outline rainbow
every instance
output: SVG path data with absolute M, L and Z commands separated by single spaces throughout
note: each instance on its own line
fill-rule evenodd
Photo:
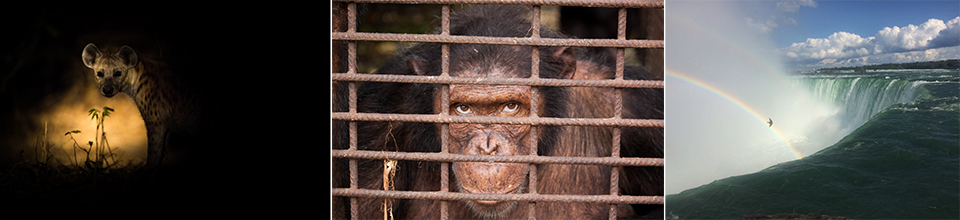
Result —
M 707 45 L 712 45 L 713 48 L 721 48 L 728 51 L 732 55 L 740 55 L 743 61 L 748 62 L 745 64 L 761 68 L 764 72 L 774 73 L 781 72 L 774 61 L 767 59 L 760 55 L 755 51 L 750 50 L 744 45 L 737 43 L 744 40 L 733 39 L 730 35 L 721 34 L 720 27 L 705 25 L 701 22 L 695 22 L 688 18 L 683 16 L 678 16 L 672 20 L 673 25 L 679 25 L 678 29 L 695 30 L 694 34 L 698 34 L 703 37 L 697 39 Z M 687 82 L 706 90 L 734 104 L 754 117 L 763 126 L 767 126 L 767 117 L 762 116 L 757 110 L 735 96 L 708 83 L 689 74 L 681 72 L 671 67 L 670 63 L 665 63 L 665 77 L 676 79 Z M 769 129 L 778 139 L 782 140 L 785 145 L 794 156 L 798 159 L 805 157 L 789 140 L 778 127 L 772 127 Z M 668 44 L 665 48 L 670 48 Z
M 710 92 L 734 104 L 745 111 L 756 119 L 763 126 L 767 126 L 767 118 L 761 115 L 756 109 L 734 96 L 708 83 L 684 73 L 667 68 L 665 70 L 665 76 L 668 77 L 681 80 L 690 83 Z M 771 127 L 770 131 L 779 139 L 782 140 L 785 145 L 794 155 L 798 159 L 804 158 L 803 154 L 794 147 L 778 127 Z

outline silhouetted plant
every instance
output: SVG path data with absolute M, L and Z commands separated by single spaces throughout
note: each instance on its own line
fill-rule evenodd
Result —
M 109 144 L 105 130 L 105 119 L 115 110 L 105 106 L 103 110 L 91 109 L 88 111 L 88 115 L 96 122 L 96 131 L 95 140 L 87 143 L 88 147 L 86 148 L 82 147 L 73 136 L 73 134 L 82 132 L 78 130 L 74 130 L 66 133 L 73 140 L 75 164 L 80 165 L 80 164 L 76 155 L 76 149 L 80 149 L 86 153 L 86 159 L 83 164 L 85 168 L 100 169 L 105 169 L 116 165 L 118 161 L 115 154 Z

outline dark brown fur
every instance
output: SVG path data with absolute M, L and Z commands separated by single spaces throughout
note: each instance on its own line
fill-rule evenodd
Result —
M 530 87 L 496 90 L 497 86 L 469 86 L 465 89 L 451 89 L 451 106 L 438 106 L 440 85 L 428 84 L 375 83 L 358 83 L 358 112 L 421 114 L 439 114 L 440 109 L 449 108 L 449 115 L 456 115 L 460 105 L 468 105 L 472 111 L 467 115 L 528 116 Z M 455 77 L 489 77 L 524 78 L 530 75 L 531 46 L 452 44 L 450 48 L 450 74 Z M 432 123 L 358 122 L 358 149 L 365 150 L 414 152 L 440 152 L 439 126 Z M 540 101 L 538 112 L 540 117 L 557 117 L 594 118 L 613 117 L 613 88 L 561 87 L 539 87 Z M 592 157 L 609 156 L 612 142 L 612 127 L 539 126 L 537 154 L 547 156 L 567 156 Z M 476 6 L 452 17 L 451 35 L 526 37 L 530 35 L 530 25 L 526 18 L 526 6 Z M 610 166 L 542 164 L 538 166 L 537 194 L 609 195 Z M 502 143 L 505 150 L 492 154 L 525 155 L 532 153 L 526 138 L 526 126 L 510 125 L 464 125 L 450 124 L 451 153 L 474 155 L 492 153 L 476 150 L 478 143 Z M 450 191 L 462 191 L 463 186 L 493 190 L 509 188 L 528 183 L 528 164 L 451 163 Z M 540 78 L 613 79 L 613 70 L 577 48 L 556 47 L 540 47 Z M 377 74 L 440 75 L 440 44 L 424 43 L 410 48 L 381 68 Z M 400 161 L 400 167 L 394 179 L 394 189 L 406 191 L 440 191 L 440 163 L 425 161 Z M 448 201 L 450 219 L 496 218 L 526 218 L 529 206 L 524 202 L 500 202 L 494 207 L 479 204 L 475 201 Z M 662 128 L 622 128 L 621 157 L 663 157 Z M 626 195 L 662 195 L 662 167 L 622 167 L 619 192 Z M 608 217 L 609 204 L 581 203 L 541 203 L 536 204 L 536 217 L 542 219 L 593 219 Z M 624 89 L 624 118 L 645 118 L 662 119 L 662 89 Z M 440 217 L 440 202 L 427 200 L 394 200 L 393 215 L 399 219 L 436 219 Z M 358 160 L 360 189 L 383 189 L 381 160 Z M 661 205 L 621 205 L 617 214 L 621 216 L 663 218 Z M 360 219 L 383 218 L 382 198 L 359 198 Z M 334 164 L 334 187 L 348 188 L 346 159 L 335 159 Z M 348 148 L 347 122 L 335 121 L 334 126 L 334 149 Z M 509 137 L 509 140 L 471 141 L 471 135 L 476 135 L 480 129 L 493 136 Z M 514 115 L 500 112 L 509 103 L 518 103 L 522 111 Z M 642 72 L 632 69 L 625 74 L 626 79 L 646 79 Z M 335 100 L 346 100 L 346 83 L 338 86 Z M 334 198 L 335 207 L 349 207 L 348 198 Z M 544 28 L 541 32 L 542 37 L 566 37 Z M 336 102 L 335 111 L 347 111 L 346 102 Z M 336 217 L 349 217 L 349 210 L 334 210 Z M 490 179 L 494 168 L 501 168 L 498 179 Z

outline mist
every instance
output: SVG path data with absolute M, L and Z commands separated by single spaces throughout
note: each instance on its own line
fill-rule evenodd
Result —
M 755 11 L 749 2 L 703 2 L 670 1 L 666 9 L 665 64 L 666 68 L 665 87 L 665 164 L 665 190 L 667 194 L 673 194 L 727 177 L 752 173 L 773 165 L 807 156 L 835 143 L 845 135 L 841 129 L 841 122 L 836 116 L 840 108 L 811 98 L 810 92 L 792 83 L 776 53 L 777 48 L 769 36 L 751 27 L 752 22 L 745 13 Z M 775 122 L 771 128 L 766 122 L 768 117 Z

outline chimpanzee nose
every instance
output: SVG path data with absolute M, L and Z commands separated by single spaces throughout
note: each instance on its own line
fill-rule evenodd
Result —
M 491 132 L 487 134 L 485 143 L 480 145 L 481 154 L 490 155 L 494 155 L 498 153 L 496 152 L 504 149 L 500 149 L 508 144 L 508 138 L 499 132 Z
M 481 154 L 488 155 L 494 155 L 496 151 L 499 146 L 500 145 L 498 141 L 494 140 L 495 139 L 490 136 L 488 136 L 486 143 L 482 143 L 480 146 Z

